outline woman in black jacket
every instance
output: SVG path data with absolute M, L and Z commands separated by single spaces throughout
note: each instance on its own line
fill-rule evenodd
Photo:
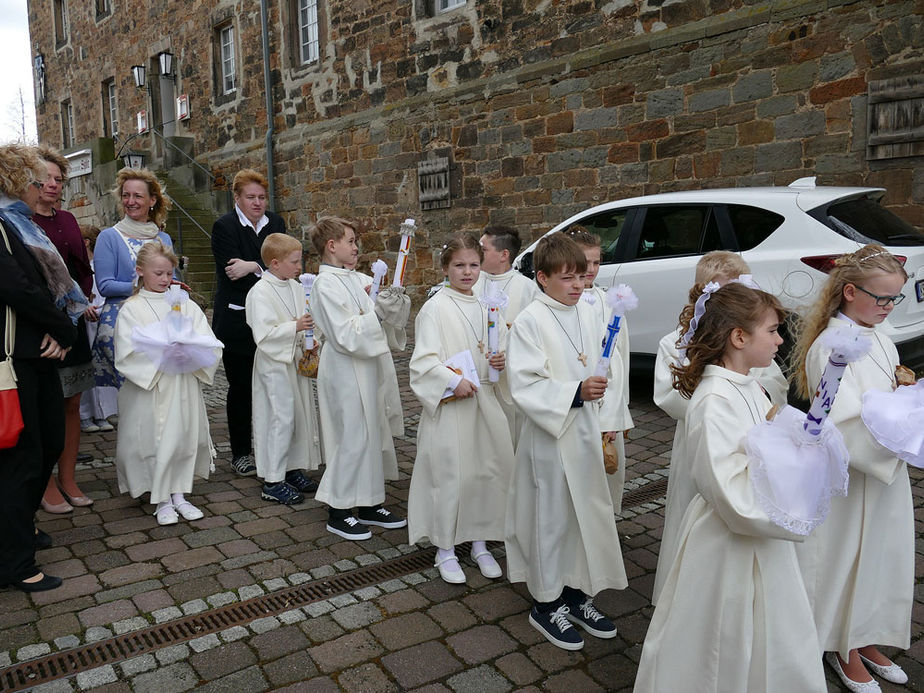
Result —
M 5 329 L 7 305 L 15 312 L 15 335 L 13 363 L 17 378 L 19 400 L 24 426 L 15 447 L 0 450 L 0 563 L 0 585 L 11 585 L 29 593 L 59 587 L 62 579 L 41 573 L 35 562 L 36 535 L 34 517 L 53 467 L 63 447 L 64 423 L 63 395 L 56 365 L 67 353 L 77 336 L 75 323 L 87 306 L 86 298 L 71 278 L 59 254 L 44 234 L 30 219 L 46 170 L 34 147 L 12 144 L 0 146 L 0 221 L 7 241 L 0 239 L 0 329 Z

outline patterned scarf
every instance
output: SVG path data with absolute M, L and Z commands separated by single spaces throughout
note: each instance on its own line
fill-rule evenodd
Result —
M 29 250 L 39 266 L 46 283 L 54 298 L 56 307 L 65 309 L 72 322 L 76 324 L 89 304 L 80 288 L 70 275 L 64 261 L 55 247 L 42 230 L 30 219 L 32 212 L 24 202 L 3 197 L 0 201 L 0 217 L 7 229 L 12 231 Z

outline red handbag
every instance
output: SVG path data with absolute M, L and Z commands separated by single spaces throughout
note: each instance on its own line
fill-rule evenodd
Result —
M 6 319 L 4 341 L 5 360 L 0 363 L 0 449 L 7 449 L 15 446 L 24 427 L 20 406 L 15 371 L 13 366 L 12 355 L 15 339 L 15 314 L 10 307 L 6 305 Z M 0 226 L 0 233 L 3 237 L 7 250 L 11 252 L 5 230 Z

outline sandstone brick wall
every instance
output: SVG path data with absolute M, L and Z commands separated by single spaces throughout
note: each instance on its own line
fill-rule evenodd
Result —
M 801 176 L 817 175 L 820 184 L 884 186 L 887 205 L 912 222 L 924 226 L 924 171 L 919 156 L 867 161 L 867 94 L 869 81 L 924 73 L 923 0 L 687 0 L 665 4 L 657 0 L 470 0 L 461 10 L 426 18 L 424 0 L 323 0 L 321 60 L 313 66 L 293 67 L 288 3 L 271 2 L 278 206 L 292 229 L 304 228 L 319 212 L 349 215 L 361 220 L 364 259 L 371 261 L 383 250 L 392 262 L 399 221 L 410 215 L 421 225 L 409 282 L 425 286 L 439 279 L 432 253 L 450 233 L 494 222 L 512 223 L 533 238 L 576 211 L 610 199 L 686 188 L 786 184 Z M 132 15 L 116 0 L 112 17 L 97 24 L 86 0 L 69 4 L 86 6 L 84 25 L 72 8 L 72 43 L 56 51 L 50 36 L 48 2 L 29 2 L 34 38 L 49 65 L 49 99 L 39 110 L 39 131 L 59 139 L 58 101 L 71 92 L 77 111 L 77 141 L 96 136 L 101 122 L 98 80 L 114 74 L 120 86 L 121 118 L 126 126 L 145 95 L 133 88 L 127 67 L 168 47 L 178 56 L 178 93 L 189 93 L 194 117 L 176 133 L 195 137 L 197 156 L 228 177 L 245 164 L 262 168 L 265 130 L 258 3 L 240 1 L 151 2 Z M 240 90 L 229 102 L 213 107 L 212 26 L 231 17 L 237 30 Z M 417 162 L 431 155 L 451 158 L 451 208 L 420 212 L 417 191 Z

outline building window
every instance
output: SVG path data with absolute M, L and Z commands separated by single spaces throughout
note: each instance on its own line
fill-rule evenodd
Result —
M 231 94 L 236 90 L 235 67 L 235 53 L 233 25 L 230 24 L 218 29 L 219 61 L 220 94 L 225 95 Z
M 319 33 L 318 0 L 298 0 L 298 21 L 300 60 L 303 65 L 318 61 L 319 57 L 320 38 Z
M 54 0 L 53 4 L 55 33 L 56 47 L 59 47 L 67 43 L 69 30 L 66 0 Z
M 436 11 L 439 13 L 446 12 L 465 5 L 467 0 L 436 0 Z
M 62 146 L 63 149 L 73 148 L 75 140 L 74 127 L 73 108 L 70 100 L 61 101 Z
M 111 14 L 112 11 L 111 0 L 96 0 L 95 4 L 96 6 L 96 19 L 99 20 Z
M 102 83 L 102 104 L 104 135 L 113 137 L 117 135 L 119 131 L 118 120 L 118 109 L 117 102 L 116 87 L 114 79 L 110 79 Z

